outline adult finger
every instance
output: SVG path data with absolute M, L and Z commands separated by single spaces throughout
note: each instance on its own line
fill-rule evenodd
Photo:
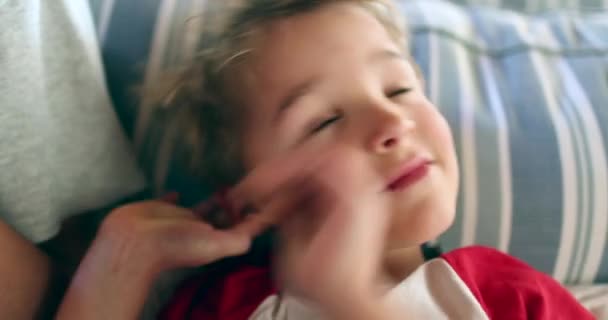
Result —
M 173 259 L 177 265 L 182 265 L 194 266 L 207 264 L 227 257 L 244 254 L 248 251 L 251 244 L 251 237 L 244 234 L 233 232 L 229 230 L 219 230 L 214 228 L 209 225 L 205 225 L 201 222 L 201 228 L 191 228 L 184 230 L 178 240 L 168 249 L 172 251 Z

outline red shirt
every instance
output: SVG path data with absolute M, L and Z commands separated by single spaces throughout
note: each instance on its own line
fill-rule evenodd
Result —
M 450 252 L 423 265 L 395 288 L 392 298 L 401 299 L 409 315 L 424 318 L 523 320 L 527 319 L 544 320 L 553 320 L 557 319 L 572 320 L 594 319 L 593 315 L 576 301 L 564 288 L 550 277 L 532 268 L 519 260 L 490 248 L 480 247 L 469 247 Z M 290 308 L 289 299 L 282 301 L 277 298 L 270 267 L 244 266 L 220 279 L 210 279 L 204 275 L 188 279 L 176 293 L 159 318 L 165 320 L 246 320 L 255 314 L 255 319 L 275 319 L 270 313 L 277 310 L 267 307 L 272 304 L 283 303 L 284 314 Z M 289 319 L 299 319 L 293 308 Z M 301 304 L 297 309 L 302 310 Z

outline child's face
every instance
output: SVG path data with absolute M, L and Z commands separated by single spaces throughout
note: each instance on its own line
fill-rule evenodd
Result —
M 444 231 L 451 223 L 454 215 L 458 180 L 457 164 L 450 131 L 445 120 L 425 96 L 415 72 L 381 24 L 365 10 L 349 4 L 335 4 L 311 13 L 299 15 L 272 23 L 267 29 L 245 74 L 246 85 L 240 96 L 249 111 L 245 139 L 245 165 L 252 168 L 269 159 L 304 144 L 316 144 L 342 151 L 348 173 L 361 185 L 365 185 L 392 214 L 392 225 L 388 241 L 389 247 L 398 248 L 415 245 L 434 238 Z

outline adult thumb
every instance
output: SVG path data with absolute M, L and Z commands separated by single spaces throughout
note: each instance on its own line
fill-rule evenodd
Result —
M 211 263 L 224 258 L 245 254 L 249 249 L 251 245 L 251 237 L 235 232 L 228 230 L 218 230 L 209 226 L 204 232 L 195 233 L 190 235 L 184 235 L 183 242 L 183 246 L 180 255 L 183 260 L 183 264 L 190 266 L 196 266 Z

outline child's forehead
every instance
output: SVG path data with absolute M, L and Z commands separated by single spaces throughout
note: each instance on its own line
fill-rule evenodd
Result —
M 329 35 L 329 32 L 339 30 L 343 31 L 348 30 L 355 34 L 359 31 L 366 30 L 369 32 L 378 32 L 387 33 L 386 29 L 376 17 L 362 6 L 351 2 L 339 2 L 332 4 L 328 4 L 310 12 L 306 12 L 275 20 L 265 25 L 262 41 L 266 41 L 272 43 L 280 39 L 284 39 L 303 38 L 309 36 L 316 37 L 320 40 L 318 35 Z
M 264 109 L 257 105 L 277 104 L 274 100 L 281 99 L 290 89 L 315 80 L 315 76 L 324 74 L 340 65 L 348 65 L 354 67 L 373 61 L 372 56 L 387 56 L 386 52 L 404 55 L 401 46 L 393 40 L 386 27 L 370 12 L 360 5 L 347 1 L 326 5 L 314 11 L 298 14 L 272 21 L 256 31 L 250 43 L 252 50 L 250 55 L 234 75 L 240 84 L 238 101 L 247 109 L 256 113 L 264 113 Z
M 266 25 L 255 46 L 254 55 L 252 61 L 257 72 L 268 73 L 273 73 L 277 72 L 273 67 L 282 62 L 286 62 L 291 65 L 298 63 L 302 60 L 313 61 L 317 63 L 333 59 L 341 59 L 342 55 L 357 52 L 363 54 L 367 51 L 372 50 L 392 49 L 398 52 L 402 51 L 398 44 L 394 42 L 386 28 L 376 17 L 358 5 L 346 2 L 327 5 L 315 11 L 292 16 L 274 21 Z

